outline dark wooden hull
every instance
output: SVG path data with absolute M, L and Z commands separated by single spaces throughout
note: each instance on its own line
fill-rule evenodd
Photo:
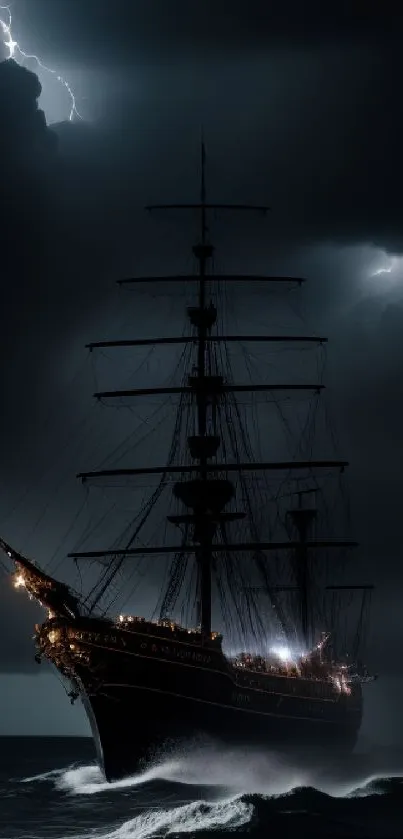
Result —
M 252 746 L 297 756 L 303 753 L 317 756 L 320 751 L 329 754 L 351 751 L 355 745 L 358 729 L 354 723 L 342 718 L 337 724 L 326 720 L 309 720 L 305 718 L 257 713 L 231 707 L 218 703 L 212 703 L 137 687 L 123 685 L 106 687 L 105 693 L 84 695 L 83 700 L 91 725 L 99 761 L 106 777 L 110 781 L 134 774 L 144 766 L 144 761 L 153 757 L 162 749 L 178 748 L 183 743 L 189 746 L 189 740 L 205 735 L 229 746 Z
M 242 745 L 291 752 L 321 752 L 350 751 L 354 747 L 362 718 L 362 698 L 360 685 L 354 685 L 350 694 L 339 693 L 329 682 L 245 671 L 234 668 L 219 649 L 212 649 L 167 638 L 152 637 L 148 634 L 128 632 L 115 627 L 107 633 L 102 625 L 99 632 L 94 620 L 81 627 L 65 628 L 63 646 L 69 649 L 70 675 L 81 696 L 90 721 L 100 763 L 108 780 L 115 780 L 134 773 L 158 751 L 195 737 L 206 736 L 233 746 Z M 46 654 L 60 667 L 54 655 Z

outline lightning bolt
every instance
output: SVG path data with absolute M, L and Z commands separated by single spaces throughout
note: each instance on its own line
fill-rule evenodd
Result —
M 7 59 L 14 59 L 17 55 L 23 60 L 30 60 L 35 61 L 38 67 L 54 76 L 59 83 L 64 86 L 70 98 L 70 106 L 69 121 L 73 121 L 74 117 L 84 119 L 77 110 L 75 94 L 66 79 L 55 70 L 45 65 L 38 56 L 29 54 L 23 51 L 18 42 L 13 38 L 12 29 L 12 15 L 10 5 L 0 6 L 0 11 L 7 11 L 7 21 L 0 17 L 0 28 L 3 34 L 3 44 L 8 50 L 8 54 Z
M 378 269 L 374 272 L 373 272 L 372 276 L 377 276 L 383 274 L 388 274 L 392 273 L 397 266 L 399 260 L 395 257 L 391 257 L 390 259 L 389 257 L 389 265 L 384 266 Z
M 393 269 L 391 268 L 393 267 L 384 267 L 386 268 L 381 268 L 375 271 L 373 275 L 373 276 L 377 276 L 386 273 L 391 273 Z

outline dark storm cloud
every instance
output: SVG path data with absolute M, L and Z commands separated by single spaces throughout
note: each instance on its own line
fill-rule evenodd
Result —
M 403 124 L 399 107 L 401 74 L 400 50 L 401 16 L 374 4 L 226 3 L 102 3 L 86 3 L 84 16 L 80 4 L 56 4 L 47 15 L 53 28 L 54 53 L 60 63 L 63 59 L 63 43 L 80 50 L 81 67 L 96 65 L 112 77 L 102 94 L 104 122 L 111 132 L 105 176 L 125 185 L 120 203 L 123 215 L 126 193 L 134 189 L 140 197 L 154 190 L 154 182 L 163 191 L 190 192 L 190 165 L 183 175 L 171 161 L 189 160 L 200 126 L 204 122 L 216 190 L 231 195 L 254 193 L 273 207 L 272 228 L 276 237 L 306 241 L 373 242 L 381 247 L 399 250 L 401 243 L 402 140 Z M 89 107 L 102 93 L 88 88 Z M 61 24 L 71 28 L 71 38 L 61 37 Z M 40 4 L 35 13 L 39 19 L 48 7 Z
M 2 379 L 8 390 L 13 380 L 12 367 L 25 336 L 30 335 L 30 341 L 34 340 L 32 328 L 32 313 L 41 301 L 41 292 L 46 264 L 46 250 L 44 232 L 44 219 L 50 236 L 52 230 L 51 213 L 52 190 L 51 185 L 57 150 L 57 136 L 47 127 L 44 113 L 37 107 L 41 86 L 36 76 L 11 60 L 0 63 L 0 110 L 1 132 L 0 140 L 1 172 L 0 220 L 1 228 L 1 262 L 2 266 L 1 289 L 2 326 L 0 337 L 0 348 L 3 360 Z M 7 406 L 3 407 L 2 422 L 7 414 Z
M 3 400 L 0 427 L 0 448 L 3 474 L 1 495 L 3 503 L 7 503 L 7 483 L 12 482 L 7 455 L 14 425 L 25 435 L 27 430 L 20 418 L 27 401 L 12 396 L 21 389 L 27 388 L 29 396 L 29 383 L 22 376 L 18 377 L 19 368 L 15 358 L 21 358 L 19 347 L 24 344 L 24 355 L 35 336 L 32 320 L 32 312 L 40 286 L 40 278 L 44 265 L 43 234 L 43 218 L 50 226 L 47 186 L 54 162 L 58 138 L 46 125 L 45 114 L 37 107 L 41 86 L 36 76 L 13 61 L 0 63 L 0 120 L 1 192 L 0 205 L 1 261 L 2 269 L 0 290 L 1 298 L 2 328 L 0 334 L 1 376 L 3 394 L 8 393 Z M 33 669 L 27 641 L 32 633 L 33 622 L 38 615 L 38 609 L 28 607 L 21 618 L 10 603 L 9 588 L 3 577 L 0 593 L 0 608 L 2 627 L 0 645 L 1 668 L 8 672 Z M 14 409 L 9 405 L 14 400 Z
M 172 0 L 116 1 L 42 0 L 21 5 L 14 15 L 22 29 L 23 40 L 52 64 L 78 67 L 84 80 L 86 69 L 103 74 L 100 86 L 88 83 L 85 95 L 91 113 L 91 99 L 101 101 L 109 147 L 101 164 L 104 184 L 109 180 L 123 188 L 119 203 L 122 217 L 135 202 L 126 196 L 131 191 L 146 200 L 159 184 L 159 190 L 190 192 L 190 164 L 186 173 L 180 161 L 189 159 L 202 121 L 215 169 L 214 179 L 230 200 L 232 192 L 257 194 L 273 206 L 272 236 L 303 240 L 368 241 L 393 250 L 401 247 L 400 197 L 402 186 L 401 154 L 403 122 L 400 116 L 400 41 L 403 23 L 399 8 L 377 3 L 282 3 Z M 215 175 L 223 168 L 222 184 Z M 165 171 L 171 170 L 171 182 Z
M 199 53 L 207 60 L 214 53 L 226 57 L 233 52 L 238 55 L 257 49 L 325 45 L 374 40 L 390 35 L 397 37 L 402 25 L 400 9 L 376 2 L 332 2 L 288 0 L 268 2 L 261 0 L 191 0 L 172 0 L 168 3 L 163 0 L 87 0 L 36 0 L 34 6 L 27 0 L 21 0 L 17 17 L 25 34 L 32 31 L 44 51 L 48 43 L 58 44 L 58 55 L 68 61 L 78 61 L 81 65 L 114 63 L 132 65 L 141 62 L 175 61 Z M 41 36 L 39 23 L 46 19 L 46 35 Z
M 2 251 L 2 264 L 10 274 L 18 261 L 19 271 L 24 267 L 24 248 L 18 247 L 23 240 L 27 242 L 26 254 L 31 258 L 33 248 L 39 258 L 41 245 L 41 228 L 38 222 L 44 204 L 47 176 L 50 172 L 51 160 L 55 153 L 57 142 L 56 135 L 47 128 L 44 113 L 38 107 L 41 85 L 34 74 L 11 60 L 0 63 L 0 117 L 2 129 L 0 139 L 1 173 L 1 202 L 0 206 L 3 244 Z

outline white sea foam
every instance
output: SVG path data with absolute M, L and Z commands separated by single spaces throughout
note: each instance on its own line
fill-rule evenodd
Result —
M 24 778 L 19 780 L 20 783 L 43 782 L 48 781 L 53 778 L 56 779 L 62 776 L 64 776 L 66 772 L 66 768 L 51 770 L 47 772 Z
M 95 834 L 96 839 L 152 839 L 152 837 L 162 837 L 180 833 L 193 833 L 202 831 L 222 829 L 231 830 L 244 826 L 249 822 L 253 811 L 253 806 L 234 798 L 229 800 L 212 803 L 204 802 L 194 802 L 168 810 L 156 809 L 145 812 L 106 832 L 99 832 Z M 94 839 L 94 831 L 89 834 L 82 834 L 75 839 Z
M 177 761 L 167 761 L 152 766 L 140 773 L 111 783 L 106 782 L 104 776 L 99 767 L 93 765 L 69 768 L 56 776 L 56 783 L 57 787 L 73 794 L 91 795 L 96 793 L 107 792 L 142 786 L 153 781 L 162 780 L 177 780 L 181 770 L 181 762 Z
M 258 794 L 269 797 L 286 795 L 299 788 L 312 787 L 333 797 L 344 797 L 355 795 L 376 794 L 377 782 L 390 777 L 403 777 L 403 756 L 386 757 L 384 752 L 382 757 L 372 754 L 350 756 L 326 766 L 310 763 L 309 757 L 296 762 L 282 756 L 254 750 L 226 750 L 210 745 L 206 747 L 199 747 L 170 754 L 169 759 L 159 761 L 138 774 L 110 784 L 106 783 L 101 771 L 95 766 L 75 767 L 54 775 L 56 785 L 73 795 L 89 795 L 109 791 L 140 787 L 154 781 L 167 781 L 197 787 L 208 787 L 212 797 L 226 795 Z M 215 786 L 218 796 L 212 796 Z

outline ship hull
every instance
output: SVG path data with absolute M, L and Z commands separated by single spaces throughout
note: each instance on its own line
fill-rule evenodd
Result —
M 194 738 L 208 738 L 232 746 L 257 746 L 264 749 L 303 754 L 346 752 L 354 748 L 362 718 L 362 698 L 360 685 L 352 685 L 349 693 L 338 692 L 329 681 L 255 672 L 234 667 L 221 650 L 179 641 L 174 638 L 151 637 L 147 634 L 129 632 L 88 621 L 80 627 L 60 627 L 60 639 L 44 652 L 71 680 L 85 707 L 91 726 L 100 764 L 108 780 L 112 781 L 137 772 L 149 760 L 173 746 L 189 742 Z
M 177 753 L 182 747 L 189 748 L 194 740 L 203 742 L 204 738 L 213 739 L 216 745 L 224 744 L 230 747 L 252 747 L 294 756 L 333 758 L 337 754 L 350 752 L 354 748 L 359 726 L 352 720 L 342 719 L 337 723 L 325 719 L 317 720 L 294 716 L 253 712 L 221 704 L 170 694 L 165 691 L 129 685 L 114 685 L 97 694 L 81 694 L 91 726 L 99 762 L 108 781 L 112 781 L 134 774 L 143 768 L 146 762 L 162 754 Z M 305 711 L 302 707 L 294 710 L 302 715 Z

